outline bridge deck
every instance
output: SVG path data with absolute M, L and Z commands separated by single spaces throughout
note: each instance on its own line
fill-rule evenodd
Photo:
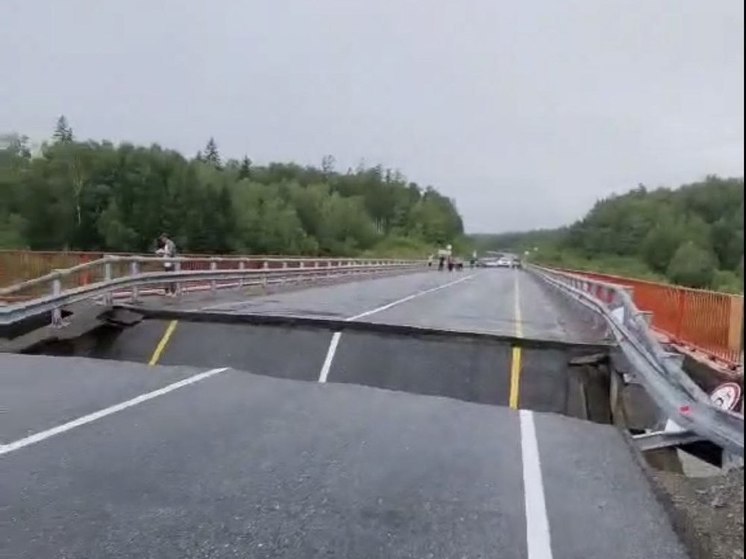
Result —
M 559 343 L 545 350 L 511 341 L 392 336 L 379 332 L 354 331 L 339 335 L 323 329 L 147 320 L 89 348 L 87 354 L 109 360 L 0 355 L 0 558 L 125 558 L 332 557 L 351 558 L 496 557 L 536 559 L 635 558 L 683 559 L 685 555 L 623 436 L 614 428 L 555 415 L 507 409 L 510 403 L 532 410 L 574 414 L 578 384 L 566 375 L 567 359 L 594 347 Z M 545 288 L 527 275 L 505 271 L 415 274 L 231 301 L 188 298 L 162 306 L 203 309 L 218 306 L 221 311 L 322 316 L 597 343 L 599 330 L 578 320 Z M 145 366 L 155 355 L 162 366 Z

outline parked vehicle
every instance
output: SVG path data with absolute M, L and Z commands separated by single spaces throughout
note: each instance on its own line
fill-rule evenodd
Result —
M 509 258 L 503 257 L 499 259 L 498 258 L 496 265 L 496 267 L 501 268 L 513 268 L 513 260 Z

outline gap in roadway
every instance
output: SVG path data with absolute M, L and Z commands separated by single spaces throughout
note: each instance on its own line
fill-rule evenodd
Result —
M 372 316 L 373 315 L 382 312 L 413 300 L 451 287 L 460 284 L 473 278 L 476 274 L 471 274 L 453 281 L 435 287 L 420 291 L 386 304 L 350 317 L 346 320 L 351 322 Z M 342 335 L 341 332 L 334 332 L 329 344 L 322 367 L 319 373 L 319 382 L 326 383 L 328 379 L 337 349 Z

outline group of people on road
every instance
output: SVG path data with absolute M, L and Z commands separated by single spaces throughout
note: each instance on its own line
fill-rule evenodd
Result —
M 454 270 L 462 270 L 464 266 L 463 260 L 452 255 L 452 248 L 449 244 L 446 249 L 440 250 L 438 251 L 437 255 L 430 255 L 428 259 L 428 267 L 432 267 L 435 258 L 437 258 L 438 266 L 437 264 L 438 271 L 442 271 L 447 268 L 449 272 Z M 474 268 L 476 266 L 477 258 L 476 250 L 469 261 L 470 268 Z
M 463 270 L 463 262 L 459 259 L 454 258 L 452 255 L 438 255 L 438 271 L 442 271 L 447 268 L 449 272 L 456 270 Z M 432 268 L 434 256 L 430 256 L 428 260 L 428 266 Z

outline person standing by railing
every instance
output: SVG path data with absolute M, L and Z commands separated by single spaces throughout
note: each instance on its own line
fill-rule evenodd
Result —
M 176 257 L 176 244 L 168 237 L 166 233 L 162 233 L 158 240 L 158 248 L 155 253 L 164 258 L 171 259 Z M 171 297 L 176 297 L 176 283 L 170 283 L 166 285 L 165 295 Z M 165 271 L 169 272 L 174 270 L 174 263 L 169 260 L 163 263 Z

